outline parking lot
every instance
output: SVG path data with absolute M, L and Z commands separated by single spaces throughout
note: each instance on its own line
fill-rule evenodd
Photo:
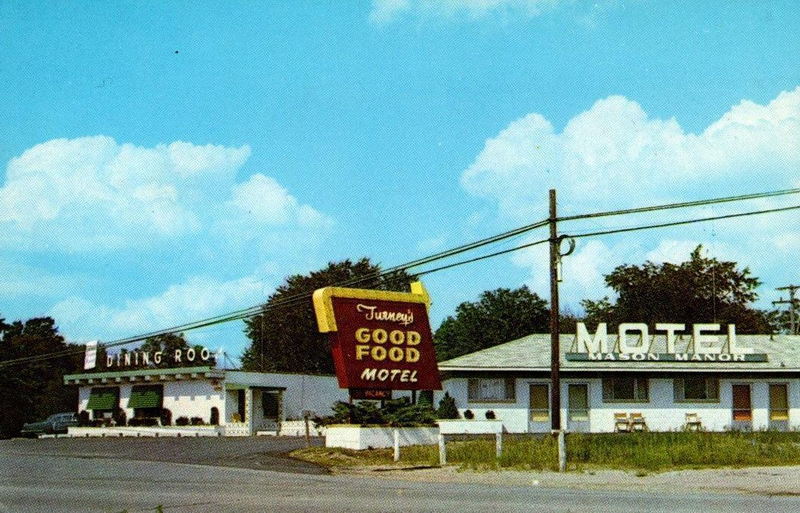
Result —
M 0 440 L 0 452 L 4 457 L 19 456 L 38 456 L 117 459 L 197 464 L 309 474 L 324 474 L 328 471 L 323 467 L 288 457 L 288 452 L 306 446 L 305 438 L 299 437 L 263 437 L 152 438 L 56 438 Z M 312 436 L 311 445 L 322 445 L 324 439 Z

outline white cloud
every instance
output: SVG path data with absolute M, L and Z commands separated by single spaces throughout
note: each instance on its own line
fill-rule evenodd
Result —
M 108 136 L 50 140 L 34 146 L 9 162 L 4 185 L 0 189 L 0 226 L 7 235 L 0 244 L 17 249 L 85 252 L 138 246 L 213 231 L 224 240 L 238 237 L 238 230 L 262 230 L 264 226 L 284 228 L 289 225 L 310 231 L 329 227 L 331 220 L 308 205 L 303 205 L 274 179 L 262 174 L 255 174 L 243 183 L 236 183 L 236 174 L 250 156 L 250 147 L 201 146 L 179 141 L 149 148 L 118 143 Z
M 461 185 L 473 195 L 495 201 L 501 218 L 521 224 L 547 216 L 547 188 L 557 188 L 561 215 L 565 215 L 794 187 L 800 162 L 800 87 L 792 91 L 783 92 L 765 106 L 744 100 L 698 134 L 686 132 L 675 119 L 650 118 L 638 103 L 616 95 L 598 101 L 588 110 L 573 117 L 559 133 L 543 115 L 532 113 L 515 121 L 491 139 L 461 176 Z M 800 236 L 788 213 L 781 216 L 763 216 L 680 227 L 662 231 L 636 232 L 614 238 L 605 252 L 593 242 L 580 240 L 577 253 L 565 259 L 565 268 L 573 262 L 582 262 L 570 275 L 582 298 L 601 287 L 601 274 L 622 263 L 639 263 L 647 259 L 674 262 L 685 260 L 699 242 L 714 249 L 714 257 L 737 260 L 763 277 L 791 264 L 787 250 Z M 719 215 L 729 212 L 763 209 L 798 203 L 796 196 L 656 214 L 606 218 L 561 224 L 560 231 L 577 233 L 678 219 Z M 531 283 L 546 283 L 547 259 L 537 249 L 536 258 L 514 257 L 514 262 L 531 270 Z
M 98 304 L 78 296 L 71 296 L 55 304 L 48 314 L 58 320 L 61 330 L 74 340 L 87 340 L 99 338 L 110 339 L 187 323 L 256 304 L 265 300 L 265 291 L 272 290 L 272 283 L 266 285 L 253 276 L 227 281 L 205 276 L 195 276 L 182 283 L 170 286 L 159 295 L 125 301 L 124 305 L 116 306 Z
M 494 14 L 506 15 L 511 13 L 531 17 L 536 16 L 564 1 L 562 0 L 373 0 L 372 8 L 369 17 L 373 23 L 382 24 L 391 22 L 404 15 L 431 16 L 451 18 L 458 16 L 465 16 L 471 19 L 478 19 Z
M 204 187 L 232 181 L 236 171 L 249 157 L 249 147 L 196 146 L 180 142 L 148 148 L 125 144 L 119 145 L 110 137 L 97 136 L 74 139 L 57 139 L 36 145 L 10 161 L 7 168 L 5 184 L 0 190 L 0 223 L 9 235 L 8 242 L 24 249 L 51 248 L 78 251 L 89 249 L 121 247 L 153 237 L 171 237 L 198 231 L 201 227 L 202 191 Z
M 308 205 L 302 205 L 284 188 L 273 178 L 260 174 L 254 174 L 247 182 L 235 185 L 232 191 L 232 199 L 229 204 L 242 218 L 249 218 L 254 223 L 272 225 L 281 225 L 290 222 L 296 223 L 302 226 L 328 226 L 332 221 Z

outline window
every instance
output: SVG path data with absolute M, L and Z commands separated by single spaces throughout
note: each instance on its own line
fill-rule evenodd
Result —
M 514 378 L 494 378 L 490 379 L 484 378 L 470 378 L 468 381 L 468 400 L 471 402 L 511 402 L 515 401 L 515 382 Z
M 643 377 L 623 376 L 615 376 L 603 379 L 603 394 L 605 402 L 646 402 L 649 400 L 648 389 L 648 379 Z
M 788 399 L 787 384 L 771 384 L 769 387 L 770 413 L 770 421 L 788 421 L 789 419 Z
M 534 422 L 545 422 L 549 421 L 549 399 L 548 395 L 549 387 L 545 384 L 531 384 L 529 388 L 530 390 L 530 420 Z
M 676 402 L 718 402 L 719 394 L 719 383 L 717 378 L 713 377 L 688 375 L 687 377 L 675 379 L 674 384 L 674 397 Z

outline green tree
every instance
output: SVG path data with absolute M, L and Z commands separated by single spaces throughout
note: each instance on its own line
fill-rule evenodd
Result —
M 23 423 L 40 420 L 50 414 L 63 411 L 74 411 L 77 402 L 76 391 L 63 385 L 63 375 L 74 372 L 82 367 L 83 354 L 76 354 L 36 361 L 29 361 L 2 368 L 0 378 L 0 437 L 16 436 Z M 30 319 L 24 322 L 18 321 L 8 324 L 0 317 L 0 362 L 33 356 L 61 352 L 70 348 L 58 331 L 54 319 L 47 317 Z
M 246 320 L 245 332 L 251 342 L 241 357 L 243 369 L 253 371 L 272 371 L 319 373 L 333 373 L 333 363 L 326 335 L 319 334 L 311 298 L 313 290 L 351 280 L 362 280 L 352 287 L 367 289 L 409 291 L 408 284 L 415 279 L 403 271 L 381 277 L 381 269 L 366 257 L 354 262 L 348 260 L 328 264 L 325 268 L 308 274 L 291 276 L 269 297 L 260 314 Z
M 690 259 L 679 264 L 666 263 L 658 264 L 648 261 L 641 265 L 620 265 L 605 277 L 605 283 L 617 293 L 617 299 L 613 302 L 607 297 L 597 301 L 587 300 L 581 301 L 586 313 L 585 321 L 589 324 L 600 322 L 609 322 L 609 329 L 615 329 L 620 322 L 645 322 L 652 328 L 659 322 L 736 324 L 738 333 L 772 333 L 767 313 L 751 307 L 751 303 L 757 299 L 756 289 L 760 284 L 759 280 L 750 274 L 749 268 L 739 269 L 736 262 L 723 261 L 702 256 L 702 246 L 698 246 L 690 255 Z
M 437 356 L 440 361 L 445 360 L 490 347 L 535 333 L 549 332 L 549 309 L 546 301 L 530 291 L 526 285 L 513 290 L 504 288 L 483 292 L 478 302 L 464 302 L 457 307 L 455 317 L 450 316 L 445 319 L 435 333 L 434 340 Z

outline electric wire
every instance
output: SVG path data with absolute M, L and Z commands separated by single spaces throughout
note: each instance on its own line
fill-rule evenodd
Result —
M 756 199 L 761 199 L 800 193 L 800 188 L 793 188 L 774 191 L 724 197 L 673 203 L 651 206 L 617 210 L 592 213 L 558 217 L 556 221 L 570 221 L 584 219 L 651 212 L 672 209 L 711 205 L 723 203 Z

